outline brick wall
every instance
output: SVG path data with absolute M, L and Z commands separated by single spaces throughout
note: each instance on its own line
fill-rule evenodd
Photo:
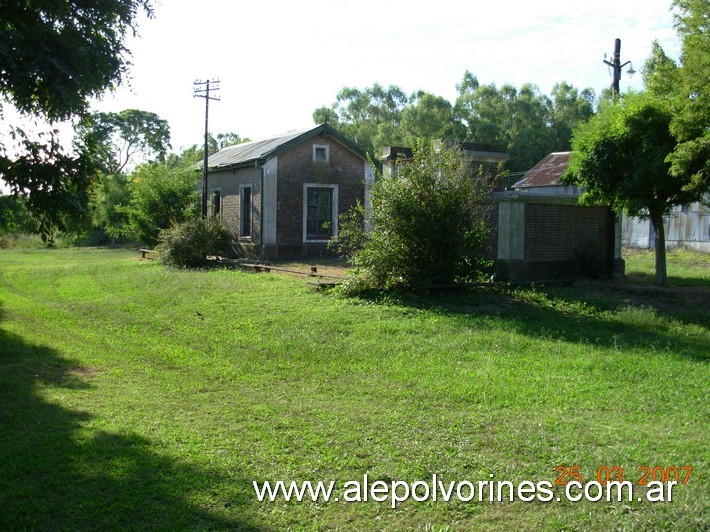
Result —
M 526 261 L 546 261 L 575 260 L 581 253 L 603 259 L 607 257 L 609 243 L 608 207 L 586 207 L 571 205 L 528 203 L 525 206 L 525 231 L 524 256 Z
M 237 236 L 240 228 L 240 185 L 251 185 L 252 189 L 252 242 L 259 242 L 261 197 L 260 195 L 261 169 L 253 167 L 210 173 L 208 183 L 210 190 L 219 188 L 222 196 L 221 218 L 226 226 Z
M 364 173 L 365 163 L 360 157 L 330 137 L 320 135 L 305 141 L 291 150 L 279 155 L 278 159 L 277 212 L 277 244 L 287 252 L 297 253 L 303 247 L 303 184 L 308 183 L 338 184 L 338 214 L 344 214 L 357 200 L 364 201 Z M 313 163 L 313 144 L 329 146 L 329 161 L 325 163 Z M 314 248 L 324 248 L 322 244 Z
M 614 236 L 608 207 L 586 207 L 577 205 L 574 197 L 505 194 L 501 196 L 492 195 L 489 199 L 503 218 L 490 216 L 490 240 L 494 251 L 494 269 L 501 277 L 513 280 L 539 280 L 572 277 L 580 275 L 592 277 L 612 275 L 610 255 L 612 241 Z

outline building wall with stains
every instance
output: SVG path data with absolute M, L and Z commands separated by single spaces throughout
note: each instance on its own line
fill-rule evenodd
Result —
M 706 204 L 698 202 L 688 205 L 675 207 L 670 214 L 664 217 L 664 226 L 666 237 L 666 247 L 670 249 L 684 247 L 710 253 L 710 207 Z M 622 237 L 623 245 L 627 247 L 652 249 L 655 245 L 652 225 L 650 219 L 624 216 L 622 222 Z

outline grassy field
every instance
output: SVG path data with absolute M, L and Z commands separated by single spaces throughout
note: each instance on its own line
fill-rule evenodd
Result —
M 708 410 L 710 335 L 710 257 L 684 252 L 669 255 L 670 289 L 652 288 L 652 255 L 638 252 L 627 257 L 628 278 L 611 282 L 582 282 L 569 286 L 484 289 L 374 302 L 351 300 L 311 290 L 301 278 L 225 271 L 170 271 L 128 250 L 0 251 L 0 529 L 452 529 L 709 529 Z M 393 508 L 389 502 L 258 502 L 252 481 L 336 481 L 338 487 L 351 480 L 429 482 L 434 474 L 444 481 L 555 481 L 564 467 L 578 466 L 584 481 L 595 479 L 599 468 L 619 466 L 637 490 L 644 468 L 693 466 L 691 479 L 673 490 L 673 502 L 567 502 L 560 486 L 551 502 L 406 501 Z

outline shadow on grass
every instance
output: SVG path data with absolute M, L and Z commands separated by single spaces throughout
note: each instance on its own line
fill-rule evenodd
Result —
M 93 369 L 74 364 L 52 349 L 27 343 L 23 338 L 0 329 L 0 483 L 0 530 L 39 529 L 257 529 L 248 518 L 217 515 L 206 502 L 205 507 L 188 500 L 189 495 L 205 493 L 230 514 L 236 515 L 247 501 L 251 487 L 245 479 L 225 479 L 219 474 L 177 462 L 156 452 L 151 441 L 139 435 L 83 430 L 93 419 L 87 412 L 67 409 L 45 399 L 42 395 L 44 389 L 60 388 L 66 390 L 89 389 Z M 219 487 L 230 486 L 231 500 L 223 500 L 226 495 L 214 492 Z
M 485 315 L 501 321 L 506 328 L 533 337 L 618 348 L 640 348 L 652 351 L 669 351 L 692 360 L 704 362 L 710 359 L 706 334 L 679 334 L 670 322 L 710 329 L 710 290 L 702 287 L 676 287 L 665 289 L 633 285 L 624 281 L 581 282 L 566 286 L 559 285 L 514 287 L 500 286 L 488 288 L 433 292 L 426 294 L 388 296 L 386 301 L 394 303 L 444 314 L 467 322 L 474 317 Z M 371 300 L 382 300 L 374 296 Z
M 691 277 L 668 275 L 668 283 L 670 287 L 695 287 L 710 290 L 710 279 L 702 277 Z M 627 278 L 628 282 L 640 285 L 652 286 L 655 280 L 655 275 L 646 273 L 634 271 L 627 274 Z

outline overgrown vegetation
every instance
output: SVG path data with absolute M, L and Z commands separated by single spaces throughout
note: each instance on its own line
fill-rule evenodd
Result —
M 199 198 L 195 185 L 197 180 L 194 172 L 189 169 L 168 170 L 164 165 L 142 165 L 134 174 L 130 186 L 131 196 L 130 203 L 123 209 L 127 216 L 126 234 L 147 245 L 154 245 L 158 240 L 160 231 L 173 225 L 196 217 Z
M 68 0 L 63 2 L 40 2 L 4 4 L 0 14 L 4 46 L 0 47 L 0 96 L 24 115 L 34 117 L 35 129 L 42 131 L 34 134 L 10 123 L 8 138 L 0 137 L 0 177 L 9 187 L 13 195 L 24 197 L 38 224 L 39 231 L 50 244 L 55 229 L 70 230 L 85 217 L 91 191 L 96 181 L 98 168 L 95 163 L 97 139 L 92 136 L 74 145 L 73 153 L 63 147 L 58 133 L 50 123 L 86 115 L 92 98 L 101 96 L 104 91 L 120 85 L 130 64 L 130 51 L 125 47 L 126 36 L 137 31 L 137 21 L 142 11 L 149 17 L 153 15 L 152 4 L 147 0 L 113 0 L 97 3 L 90 3 Z
M 207 255 L 214 255 L 229 256 L 232 250 L 233 234 L 217 219 L 209 217 L 205 219 L 199 218 L 193 218 L 178 224 L 173 224 L 170 228 L 161 230 L 159 234 L 157 250 L 162 263 L 173 267 L 196 268 L 204 267 L 207 263 Z
M 335 244 L 358 270 L 346 283 L 346 291 L 409 289 L 432 285 L 458 283 L 477 279 L 488 264 L 485 257 L 487 207 L 484 202 L 485 195 L 490 191 L 494 177 L 485 175 L 473 167 L 463 152 L 457 148 L 435 148 L 432 144 L 420 142 L 413 151 L 412 161 L 397 160 L 395 173 L 390 176 L 379 176 L 371 191 L 371 209 L 359 205 L 340 222 L 338 238 Z
M 167 270 L 156 262 L 137 260 L 135 252 L 98 250 L 0 251 L 0 527 L 4 529 L 372 529 L 377 529 L 702 530 L 710 527 L 707 438 L 710 326 L 710 267 L 702 254 L 669 254 L 669 276 L 675 288 L 655 289 L 652 283 L 653 259 L 649 252 L 626 257 L 630 281 L 478 290 L 379 302 L 334 297 L 311 291 L 303 280 L 285 276 L 224 271 Z M 388 503 L 257 502 L 251 481 L 358 480 L 428 480 L 436 472 L 442 481 L 533 480 L 556 481 L 559 465 L 578 465 L 585 480 L 595 478 L 599 467 L 619 465 L 637 488 L 642 466 L 694 466 L 689 483 L 675 487 L 673 502 L 575 503 L 405 502 L 393 510 Z

